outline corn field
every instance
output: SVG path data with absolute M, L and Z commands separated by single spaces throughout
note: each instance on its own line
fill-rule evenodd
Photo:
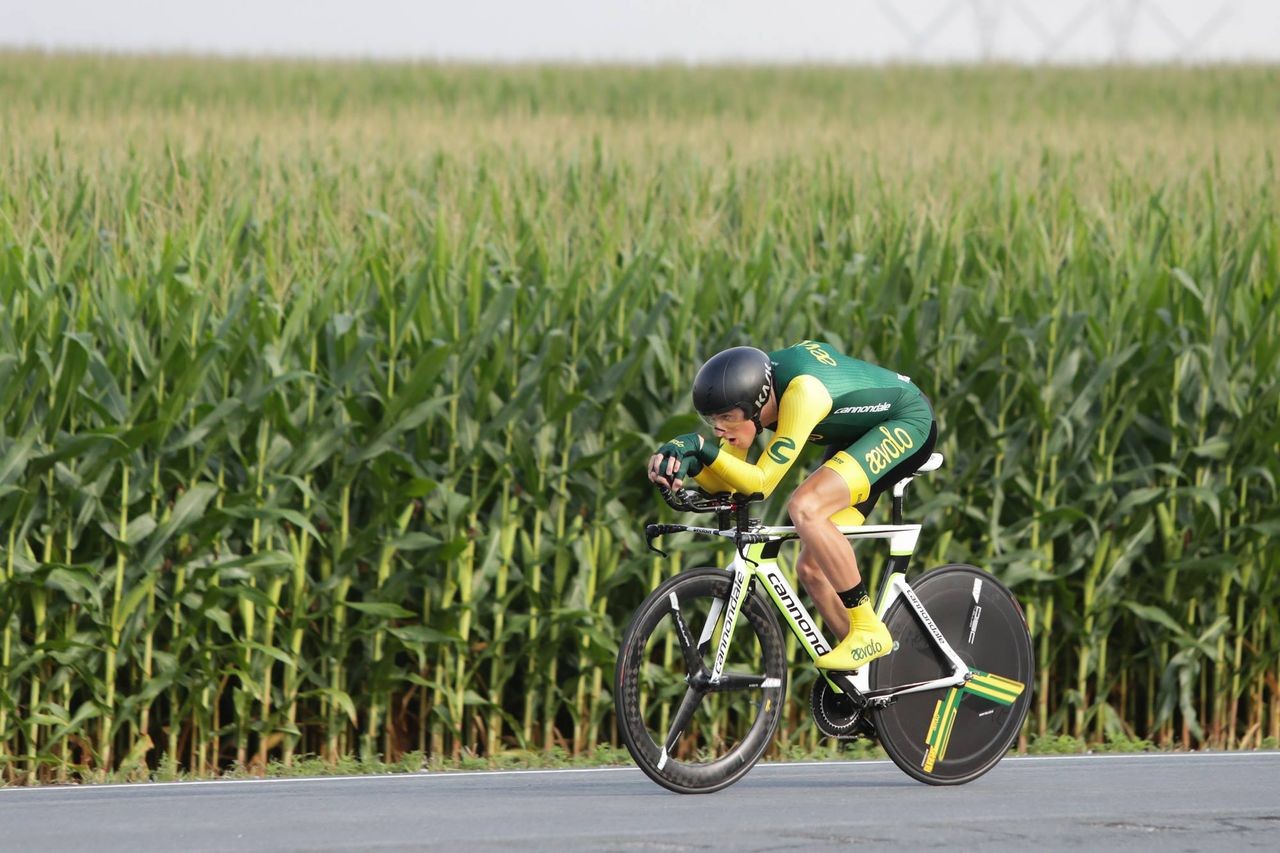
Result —
M 1036 644 L 1038 677 L 1027 737 L 1146 738 L 1166 747 L 1251 748 L 1280 741 L 1280 462 L 1280 181 L 1280 69 L 1263 67 L 1058 70 L 470 67 L 9 55 L 0 55 L 0 773 L 6 782 L 89 778 L 175 767 L 202 774 L 317 756 L 482 755 L 616 743 L 610 686 L 617 641 L 630 612 L 661 577 L 726 555 L 689 542 L 665 562 L 644 550 L 642 523 L 667 515 L 641 470 L 657 441 L 693 427 L 687 388 L 701 359 L 730 344 L 775 348 L 812 337 L 911 375 L 935 403 L 946 467 L 916 483 L 907 507 L 925 520 L 923 565 L 969 560 L 996 572 L 1022 599 Z M 806 675 L 799 670 L 777 749 L 811 746 Z M 872 581 L 884 553 L 858 552 Z M 782 490 L 817 460 L 806 454 Z

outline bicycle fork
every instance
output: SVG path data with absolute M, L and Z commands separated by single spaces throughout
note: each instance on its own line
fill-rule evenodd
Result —
M 750 574 L 745 571 L 736 572 L 727 605 L 722 599 L 714 599 L 696 644 L 681 610 L 679 598 L 673 590 L 669 596 L 670 610 L 685 664 L 688 688 L 671 723 L 657 763 L 659 771 L 664 767 L 702 700 L 708 693 L 757 688 L 767 689 L 781 687 L 781 679 L 764 674 L 724 672 L 724 668 L 732 636 L 750 580 Z M 713 668 L 709 671 L 703 661 L 717 622 L 722 626 Z

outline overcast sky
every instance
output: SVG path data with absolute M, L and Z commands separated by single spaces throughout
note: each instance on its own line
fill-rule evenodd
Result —
M 1086 62 L 1125 57 L 1140 61 L 1280 60 L 1280 0 L 198 0 L 0 0 L 0 47 L 498 61 L 552 60 L 649 62 L 796 61 L 874 62 L 907 59 L 931 61 L 973 60 L 986 56 L 1002 60 Z

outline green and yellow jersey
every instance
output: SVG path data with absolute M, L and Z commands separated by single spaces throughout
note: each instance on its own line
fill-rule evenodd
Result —
M 874 483 L 904 458 L 923 449 L 933 430 L 934 416 L 927 398 L 906 376 L 842 354 L 827 342 L 803 341 L 793 346 L 769 353 L 778 403 L 777 422 L 764 425 L 775 433 L 755 463 L 747 461 L 747 450 L 723 443 L 704 458 L 705 467 L 694 479 L 706 490 L 771 494 L 793 463 L 801 448 L 808 442 L 842 449 L 824 463 L 842 476 L 850 486 L 852 505 L 865 501 Z

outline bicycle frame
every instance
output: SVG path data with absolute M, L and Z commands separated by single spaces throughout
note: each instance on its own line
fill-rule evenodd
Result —
M 721 623 L 714 665 L 710 675 L 712 689 L 721 682 L 727 655 L 746 591 L 753 580 L 758 581 L 767 592 L 798 642 L 814 661 L 831 648 L 778 563 L 777 558 L 782 543 L 797 538 L 794 526 L 757 528 L 754 534 L 778 538 L 747 546 L 744 553 L 736 553 L 726 570 L 733 572 L 734 578 L 727 604 L 717 601 L 712 607 L 697 643 L 700 655 L 707 653 L 717 622 Z M 822 672 L 835 691 L 864 697 L 874 704 L 887 704 L 898 696 L 962 685 L 971 678 L 971 670 L 959 657 L 938 628 L 905 578 L 906 567 L 915 549 L 921 524 L 839 527 L 840 532 L 850 539 L 890 539 L 890 556 L 886 571 L 887 577 L 882 586 L 877 611 L 881 618 L 899 597 L 904 597 L 939 650 L 952 665 L 952 674 L 941 678 L 870 693 L 868 667 L 863 667 L 853 674 Z M 733 532 L 705 529 L 698 531 L 732 537 Z

